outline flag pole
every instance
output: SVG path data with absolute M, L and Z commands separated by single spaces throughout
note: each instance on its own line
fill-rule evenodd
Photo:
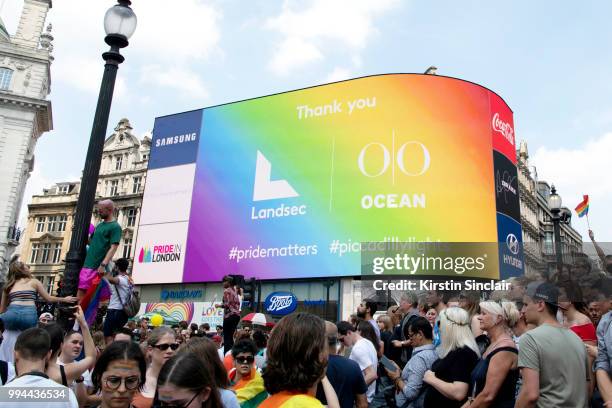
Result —
M 586 218 L 589 231 L 590 229 L 591 231 L 590 224 L 588 214 L 588 213 L 587 211 Z

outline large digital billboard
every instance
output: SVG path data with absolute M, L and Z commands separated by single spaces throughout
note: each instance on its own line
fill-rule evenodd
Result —
M 416 242 L 423 241 L 500 243 L 500 254 L 490 258 L 484 270 L 465 272 L 464 276 L 498 279 L 503 268 L 506 234 L 520 235 L 514 132 L 512 112 L 499 96 L 480 85 L 448 77 L 411 74 L 389 74 L 356 79 L 156 118 L 137 242 L 134 277 L 136 283 L 203 282 L 220 280 L 223 275 L 233 273 L 261 279 L 275 279 L 361 275 L 360 242 Z M 510 230 L 505 218 L 518 224 Z M 506 215 L 502 226 L 497 213 Z M 518 260 L 523 254 L 511 252 Z

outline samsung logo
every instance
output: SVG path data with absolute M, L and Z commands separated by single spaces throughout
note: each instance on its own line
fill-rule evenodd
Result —
M 155 143 L 155 147 L 160 147 L 184 143 L 195 141 L 197 135 L 194 131 L 194 133 L 178 135 L 162 138 L 158 138 Z

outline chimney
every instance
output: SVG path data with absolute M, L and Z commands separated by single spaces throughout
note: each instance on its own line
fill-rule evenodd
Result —
M 24 0 L 24 4 L 21 16 L 16 33 L 11 40 L 13 44 L 15 44 L 31 48 L 38 48 L 40 37 L 42 33 L 47 13 L 52 6 L 51 0 Z

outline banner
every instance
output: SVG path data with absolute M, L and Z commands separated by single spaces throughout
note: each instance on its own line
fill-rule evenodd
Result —
M 153 132 L 152 167 L 147 177 L 133 276 L 137 284 L 150 283 L 219 281 L 224 274 L 233 273 L 261 279 L 278 279 L 360 275 L 360 242 L 479 242 L 506 245 L 506 240 L 499 241 L 498 210 L 519 221 L 513 114 L 501 98 L 484 87 L 457 79 L 432 75 L 396 74 L 361 78 L 157 118 Z M 483 271 L 463 275 L 498 279 L 501 271 L 497 253 Z M 502 156 L 496 160 L 499 178 L 494 171 L 494 151 Z
M 138 315 L 141 316 L 146 313 L 164 312 L 173 318 L 178 321 L 185 321 L 189 323 L 195 323 L 199 325 L 204 323 L 208 323 L 213 331 L 217 325 L 223 325 L 223 308 L 216 308 L 214 302 L 192 302 L 170 303 L 159 303 L 142 303 Z

